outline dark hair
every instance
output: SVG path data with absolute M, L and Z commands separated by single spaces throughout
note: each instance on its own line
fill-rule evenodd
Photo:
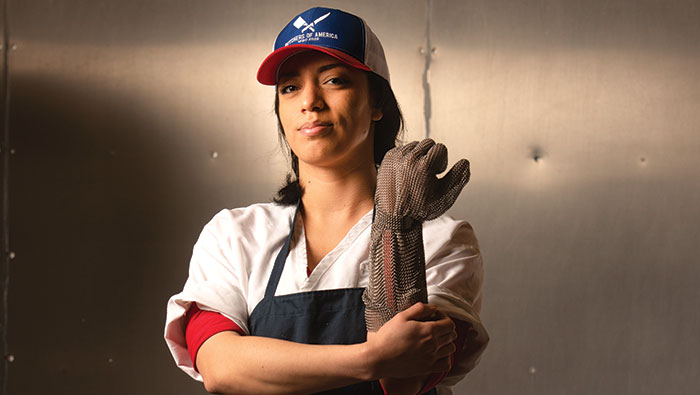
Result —
M 386 153 L 395 146 L 398 138 L 404 129 L 404 120 L 395 96 L 388 82 L 383 78 L 371 72 L 367 72 L 370 99 L 374 108 L 381 108 L 383 116 L 379 121 L 374 121 L 374 164 L 378 167 Z M 279 97 L 276 90 L 275 99 L 275 113 L 277 117 L 280 145 L 284 148 L 290 159 L 291 172 L 287 174 L 285 183 L 278 191 L 273 202 L 284 205 L 295 205 L 302 196 L 302 190 L 299 180 L 299 167 L 298 158 L 291 150 L 287 143 L 279 116 Z

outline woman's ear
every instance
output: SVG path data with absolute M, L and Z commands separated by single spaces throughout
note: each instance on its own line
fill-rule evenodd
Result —
M 372 111 L 372 121 L 378 121 L 382 119 L 383 117 L 383 113 L 382 109 L 378 108 L 374 108 Z

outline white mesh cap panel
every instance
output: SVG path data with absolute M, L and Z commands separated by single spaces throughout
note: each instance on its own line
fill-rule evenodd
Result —
M 379 40 L 370 28 L 366 21 L 362 20 L 365 30 L 365 56 L 364 63 L 375 73 L 379 75 L 389 82 L 390 82 L 390 76 L 388 66 L 383 48 Z

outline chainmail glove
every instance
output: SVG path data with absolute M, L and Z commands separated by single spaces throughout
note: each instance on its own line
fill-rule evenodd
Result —
M 447 169 L 447 149 L 443 144 L 436 144 L 430 138 L 419 142 L 413 142 L 390 150 L 385 156 L 379 168 L 375 196 L 375 215 L 371 230 L 369 283 L 363 294 L 367 331 L 375 332 L 395 315 L 418 302 L 427 303 L 427 291 L 425 273 L 425 261 L 422 236 L 422 223 L 444 214 L 453 204 L 470 177 L 469 163 L 466 159 L 459 160 L 444 177 L 438 179 L 437 175 Z

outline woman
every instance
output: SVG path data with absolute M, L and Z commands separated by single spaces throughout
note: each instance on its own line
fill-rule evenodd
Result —
M 165 337 L 179 366 L 194 378 L 203 380 L 207 391 L 219 393 L 309 393 L 331 390 L 335 393 L 426 393 L 449 373 L 438 387 L 445 390 L 475 365 L 487 339 L 478 317 L 482 271 L 478 245 L 469 224 L 442 216 L 423 225 L 427 292 L 433 304 L 416 303 L 385 322 L 378 330 L 367 333 L 362 295 L 368 283 L 369 247 L 378 165 L 393 146 L 403 120 L 388 82 L 389 74 L 381 44 L 362 19 L 339 10 L 313 7 L 294 18 L 277 37 L 274 52 L 264 60 L 257 74 L 261 83 L 276 86 L 275 108 L 283 137 L 291 152 L 293 174 L 273 204 L 262 204 L 220 212 L 207 224 L 194 248 L 189 277 L 182 292 L 170 298 Z M 404 146 L 402 153 L 418 160 L 439 149 L 430 141 Z

